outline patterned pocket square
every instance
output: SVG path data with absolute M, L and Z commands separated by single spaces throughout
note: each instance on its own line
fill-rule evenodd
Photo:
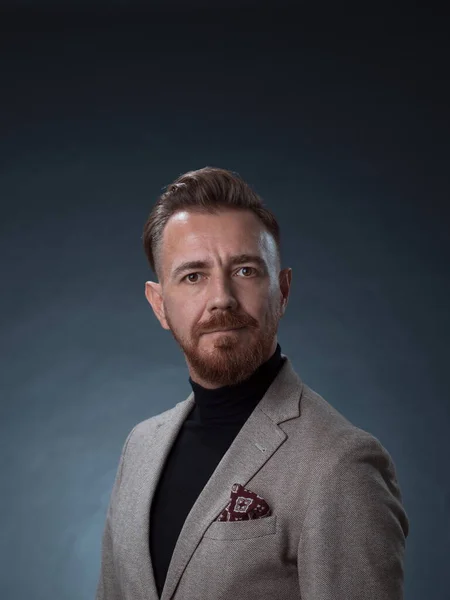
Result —
M 240 483 L 234 483 L 232 489 L 229 502 L 216 521 L 231 521 L 257 519 L 271 515 L 271 509 L 265 500 L 259 495 L 245 488 Z

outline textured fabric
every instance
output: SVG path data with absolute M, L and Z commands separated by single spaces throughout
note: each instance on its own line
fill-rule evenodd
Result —
M 403 590 L 405 541 L 409 530 L 409 522 L 404 508 L 392 458 L 376 437 L 352 424 L 319 395 L 302 382 L 287 358 L 277 376 L 238 433 L 195 501 L 185 520 L 176 543 L 160 600 L 246 600 L 250 597 L 262 600 L 403 600 Z M 102 544 L 101 568 L 96 600 L 158 600 L 148 542 L 150 523 L 149 510 L 168 455 L 194 402 L 192 395 L 171 409 L 136 425 L 130 433 L 123 448 L 109 503 Z M 262 518 L 232 521 L 217 520 L 230 503 L 230 491 L 235 482 L 262 497 L 271 509 L 271 514 Z

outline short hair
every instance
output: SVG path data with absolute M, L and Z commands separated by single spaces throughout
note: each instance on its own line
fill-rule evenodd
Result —
M 232 209 L 241 210 L 251 210 L 260 220 L 275 240 L 277 251 L 278 264 L 280 264 L 281 256 L 280 227 L 273 213 L 263 205 L 263 199 L 236 172 L 216 167 L 207 166 L 201 169 L 189 171 L 181 175 L 172 183 L 166 186 L 166 190 L 158 199 L 148 217 L 144 227 L 142 237 L 144 250 L 150 267 L 159 279 L 161 264 L 162 237 L 165 226 L 172 215 L 181 210 L 186 210 L 191 212 L 217 214 L 222 210 Z

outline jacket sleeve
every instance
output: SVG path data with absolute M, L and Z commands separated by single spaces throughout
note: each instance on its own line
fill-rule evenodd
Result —
M 403 507 L 400 489 L 396 477 L 395 467 L 389 454 L 377 439 L 369 433 L 346 439 L 343 448 L 330 458 L 322 461 L 313 485 L 298 547 L 298 572 L 301 600 L 403 600 L 404 569 L 403 564 L 406 540 L 409 530 L 409 520 Z
M 122 600 L 121 588 L 116 573 L 116 566 L 114 563 L 114 548 L 112 536 L 112 522 L 114 514 L 115 501 L 120 485 L 127 446 L 135 428 L 134 427 L 127 437 L 122 449 L 116 474 L 111 493 L 102 537 L 100 574 L 97 586 L 95 600 Z

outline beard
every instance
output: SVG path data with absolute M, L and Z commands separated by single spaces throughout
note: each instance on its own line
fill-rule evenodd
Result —
M 249 315 L 241 315 L 230 313 L 220 313 L 205 323 L 195 327 L 191 338 L 182 337 L 176 330 L 166 310 L 166 319 L 174 338 L 181 348 L 185 356 L 186 361 L 193 373 L 193 380 L 197 377 L 217 387 L 234 385 L 246 379 L 264 362 L 270 358 L 270 352 L 277 332 L 279 320 L 281 316 L 280 305 L 271 308 L 267 321 L 262 330 L 255 319 Z M 207 334 L 213 330 L 233 328 L 243 327 L 241 331 L 222 332 L 218 334 Z

